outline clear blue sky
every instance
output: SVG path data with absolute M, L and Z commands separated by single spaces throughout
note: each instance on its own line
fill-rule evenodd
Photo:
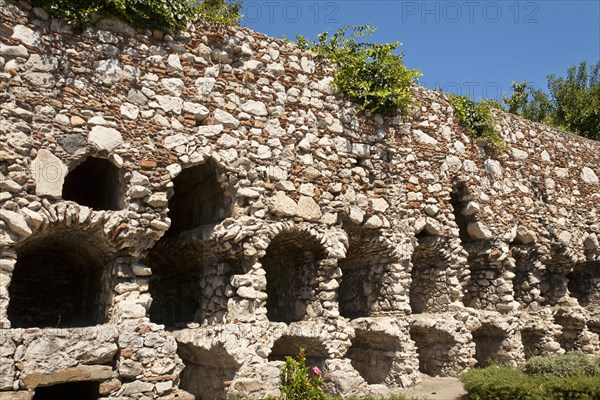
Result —
M 531 1 L 465 1 L 343 0 L 339 1 L 317 0 L 245 0 L 242 25 L 274 37 L 293 37 L 298 33 L 311 38 L 323 31 L 333 32 L 343 25 L 376 25 L 378 29 L 371 41 L 382 42 L 402 41 L 406 66 L 422 71 L 421 84 L 431 88 L 440 87 L 449 92 L 475 96 L 477 100 L 482 96 L 500 99 L 500 92 L 510 93 L 510 82 L 526 80 L 546 90 L 546 75 L 552 73 L 563 75 L 570 65 L 586 60 L 590 63 L 600 60 L 600 0 L 578 1 L 553 0 Z

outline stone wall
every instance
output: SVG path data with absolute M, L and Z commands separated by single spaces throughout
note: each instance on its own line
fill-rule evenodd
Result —
M 305 346 L 310 361 L 322 368 L 329 392 L 346 395 L 389 392 L 416 384 L 422 374 L 453 376 L 470 367 L 498 360 L 517 364 L 533 354 L 556 354 L 576 348 L 592 354 L 600 352 L 600 217 L 600 144 L 498 111 L 494 113 L 498 127 L 511 149 L 505 153 L 492 152 L 473 140 L 457 123 L 445 95 L 414 86 L 415 105 L 407 114 L 390 117 L 357 114 L 353 105 L 331 90 L 332 66 L 290 44 L 238 27 L 211 27 L 199 23 L 175 35 L 135 30 L 115 19 L 97 18 L 81 33 L 25 2 L 0 1 L 0 399 L 72 397 L 87 399 L 207 399 L 277 395 L 279 369 L 285 357 Z

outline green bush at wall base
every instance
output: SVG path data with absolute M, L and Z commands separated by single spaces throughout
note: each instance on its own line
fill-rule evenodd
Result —
M 569 353 L 563 356 L 541 357 L 533 357 L 521 368 L 495 365 L 482 369 L 472 369 L 462 374 L 461 379 L 470 400 L 502 400 L 506 399 L 515 400 L 600 400 L 600 359 L 584 355 L 580 353 Z

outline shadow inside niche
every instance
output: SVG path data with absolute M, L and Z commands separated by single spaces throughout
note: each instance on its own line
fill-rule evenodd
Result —
M 432 376 L 450 376 L 455 369 L 454 360 L 451 354 L 452 349 L 457 345 L 456 340 L 447 332 L 439 329 L 422 327 L 413 325 L 410 330 L 411 339 L 416 343 L 419 361 L 419 370 L 423 373 Z
M 173 181 L 174 194 L 169 201 L 169 211 L 168 215 L 171 220 L 170 227 L 164 237 L 171 237 L 188 230 L 195 229 L 204 225 L 215 225 L 227 217 L 232 201 L 226 196 L 222 187 L 218 180 L 218 172 L 216 167 L 211 161 L 184 169 Z
M 306 364 L 311 367 L 316 366 L 323 370 L 325 361 L 328 357 L 328 352 L 325 346 L 321 340 L 317 338 L 311 338 L 292 335 L 285 335 L 276 340 L 268 357 L 268 361 L 285 361 L 286 356 L 294 357 L 298 355 L 301 348 L 305 350 Z
M 44 327 L 80 327 L 96 325 L 105 321 L 105 293 L 103 282 L 107 280 L 107 264 L 110 258 L 111 249 L 90 232 L 76 229 L 70 230 L 63 229 L 37 235 L 29 239 L 17 248 L 17 260 L 10 285 L 8 289 L 10 298 L 7 314 L 13 328 Z
M 38 387 L 35 389 L 35 393 L 32 400 L 64 400 L 68 399 L 79 400 L 99 400 L 99 382 L 89 381 L 82 381 L 80 382 L 76 382 L 66 383 L 43 387 Z
M 481 327 L 473 332 L 473 340 L 476 345 L 476 351 L 475 358 L 477 361 L 479 367 L 486 367 L 492 363 L 502 361 L 500 353 L 504 340 L 507 338 L 507 334 L 498 328 L 488 324 L 483 324 Z
M 382 384 L 389 375 L 393 367 L 396 351 L 400 350 L 400 344 L 398 338 L 382 332 L 373 332 L 357 330 L 356 336 L 352 341 L 352 345 L 348 351 L 347 356 L 351 361 L 352 366 L 354 367 L 368 384 Z
M 290 323 L 303 320 L 306 314 L 306 309 L 313 296 L 313 289 L 311 284 L 318 270 L 320 260 L 324 258 L 324 250 L 320 242 L 306 232 L 293 230 L 278 234 L 271 242 L 266 250 L 266 255 L 260 260 L 266 273 L 267 285 L 267 316 L 270 321 Z
M 123 198 L 122 187 L 119 177 L 119 169 L 109 161 L 105 159 L 92 157 L 88 157 L 84 162 L 79 165 L 73 170 L 66 175 L 63 187 L 62 196 L 64 200 L 70 200 L 82 205 L 98 210 L 120 210 L 123 206 Z
M 178 354 L 184 362 L 185 366 L 180 376 L 180 388 L 194 395 L 198 400 L 223 400 L 227 398 L 227 393 L 229 384 L 234 378 L 240 366 L 230 354 L 221 346 L 209 350 L 185 344 L 178 344 Z

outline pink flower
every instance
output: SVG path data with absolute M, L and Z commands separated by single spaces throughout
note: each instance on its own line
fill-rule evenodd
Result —
M 319 376 L 323 373 L 321 371 L 318 367 L 314 366 L 316 367 L 312 367 L 311 369 L 313 373 L 313 376 Z

